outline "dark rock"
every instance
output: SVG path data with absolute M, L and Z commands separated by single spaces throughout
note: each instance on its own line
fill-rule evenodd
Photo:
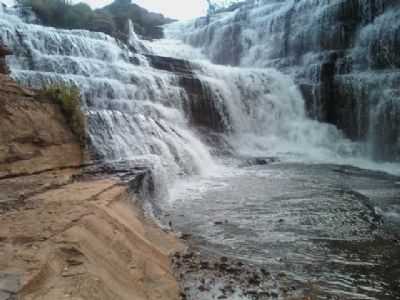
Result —
M 269 292 L 265 291 L 262 291 L 258 292 L 258 295 L 262 297 L 270 297 L 271 295 Z
M 189 240 L 192 236 L 191 234 L 187 233 L 184 233 L 180 234 L 179 238 L 183 240 Z
M 188 252 L 190 253 L 187 253 L 182 256 L 184 260 L 185 258 L 185 260 L 192 259 L 194 257 L 194 253 L 192 252 Z
M 177 75 L 179 79 L 179 87 L 183 88 L 187 97 L 182 97 L 186 100 L 184 108 L 192 124 L 196 126 L 209 128 L 219 132 L 226 131 L 227 127 L 223 120 L 226 114 L 225 111 L 217 106 L 218 101 L 216 101 L 217 97 L 208 87 L 206 82 L 198 79 L 193 71 L 194 66 L 187 60 L 151 55 L 146 55 L 150 62 L 151 66 L 157 69 L 173 73 Z
M 247 158 L 243 164 L 241 164 L 241 167 L 247 167 L 261 165 L 266 165 L 271 164 L 277 162 L 279 162 L 279 159 L 275 157 L 257 157 L 255 158 Z
M 224 263 L 222 263 L 215 266 L 218 266 L 218 269 L 222 271 L 226 271 L 229 267 L 228 264 Z
M 204 269 L 208 269 L 209 267 L 209 262 L 205 261 L 201 261 L 200 264 L 201 268 Z
M 0 43 L 0 56 L 2 57 L 7 56 L 12 54 L 12 51 L 9 49 L 4 45 L 1 45 Z
M 11 55 L 12 53 L 12 51 L 10 50 L 5 46 L 1 44 L 0 45 L 0 73 L 3 74 L 9 74 L 10 72 L 6 62 L 6 56 Z
M 278 298 L 279 297 L 278 293 L 274 292 L 272 292 L 271 291 L 270 296 L 274 298 Z
M 199 291 L 204 292 L 208 290 L 204 285 L 200 285 L 198 288 Z
M 288 276 L 284 273 L 282 272 L 278 274 L 278 277 L 283 278 Z
M 248 283 L 251 285 L 258 285 L 260 284 L 260 280 L 258 276 L 255 273 L 252 278 L 251 276 L 248 280 Z
M 171 72 L 177 74 L 184 74 L 193 75 L 193 72 L 192 67 L 189 61 L 175 58 L 167 57 L 152 55 L 146 54 L 148 55 L 145 55 L 149 60 L 152 67 L 157 69 L 166 71 Z
M 270 276 L 271 275 L 270 272 L 269 273 L 266 269 L 262 268 L 260 270 L 263 275 L 266 276 Z

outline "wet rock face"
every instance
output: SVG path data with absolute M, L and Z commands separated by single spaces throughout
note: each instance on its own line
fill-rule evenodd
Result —
M 331 1 L 311 0 L 288 1 L 282 0 L 265 0 L 263 1 L 249 1 L 237 11 L 215 16 L 212 20 L 200 19 L 192 25 L 192 29 L 184 37 L 185 41 L 197 47 L 202 47 L 205 53 L 216 63 L 223 64 L 262 67 L 273 67 L 290 74 L 295 78 L 304 96 L 308 113 L 313 118 L 334 124 L 352 139 L 369 143 L 375 158 L 389 160 L 400 160 L 399 128 L 396 122 L 398 118 L 400 86 L 400 2 L 396 0 L 335 0 Z
M 8 48 L 0 44 L 0 73 L 3 74 L 9 74 L 9 69 L 6 63 L 6 57 L 7 55 L 11 55 L 12 53 Z
M 22 88 L 13 80 L 7 75 L 0 74 L 0 178 L 14 177 L 23 174 L 29 174 L 42 172 L 45 170 L 56 170 L 70 167 L 75 168 L 81 165 L 83 156 L 80 146 L 67 124 L 63 115 L 58 106 L 37 95 L 33 90 Z
M 193 126 L 209 128 L 221 133 L 226 130 L 221 113 L 216 106 L 217 101 L 215 100 L 216 96 L 208 87 L 206 82 L 197 77 L 194 71 L 195 66 L 192 66 L 190 62 L 185 60 L 167 57 L 163 57 L 154 55 L 145 55 L 149 60 L 152 67 L 164 71 L 171 72 L 178 76 L 178 86 L 182 88 L 186 93 L 181 95 L 184 100 L 184 108 Z
M 180 79 L 180 84 L 185 90 L 187 94 L 186 110 L 193 124 L 194 125 L 200 127 L 206 127 L 218 132 L 224 132 L 226 128 L 225 128 L 222 115 L 216 106 L 215 98 L 212 92 L 205 83 L 195 76 L 182 76 Z

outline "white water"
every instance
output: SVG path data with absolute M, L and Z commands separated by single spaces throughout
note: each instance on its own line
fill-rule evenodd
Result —
M 16 4 L 14 0 L 1 0 L 0 3 L 1 4 L 3 4 L 7 6 L 7 7 L 11 7 L 15 5 Z
M 221 113 L 225 117 L 224 122 L 229 132 L 228 139 L 238 154 L 246 156 L 294 156 L 298 159 L 306 159 L 318 161 L 336 161 L 348 157 L 353 157 L 358 150 L 357 145 L 346 139 L 342 135 L 334 126 L 317 122 L 307 118 L 304 107 L 304 101 L 299 91 L 291 78 L 273 69 L 240 68 L 215 65 L 209 63 L 201 51 L 174 39 L 172 31 L 178 28 L 177 24 L 172 24 L 172 29 L 167 28 L 169 39 L 158 41 L 149 45 L 153 53 L 187 59 L 192 58 L 194 72 L 208 88 Z
M 90 141 L 100 159 L 109 160 L 143 159 L 156 173 L 162 191 L 182 175 L 205 175 L 214 173 L 216 165 L 208 149 L 190 123 L 185 106 L 190 105 L 189 96 L 180 84 L 178 75 L 152 68 L 147 58 L 141 54 L 133 53 L 125 46 L 105 34 L 78 30 L 62 30 L 24 23 L 17 17 L 0 12 L 0 40 L 11 48 L 15 55 L 9 59 L 13 77 L 24 84 L 35 87 L 62 82 L 80 87 L 88 118 Z M 305 113 L 303 99 L 290 78 L 272 69 L 246 69 L 217 66 L 205 61 L 200 52 L 173 39 L 159 41 L 154 43 L 141 41 L 130 26 L 130 44 L 136 51 L 187 59 L 196 58 L 191 64 L 195 76 L 201 80 L 203 88 L 212 96 L 206 101 L 212 101 L 223 121 L 225 130 L 224 136 L 236 154 L 248 156 L 278 156 L 285 159 L 318 162 L 348 163 L 391 171 L 392 165 L 375 164 L 362 158 L 358 150 L 359 146 L 347 140 L 332 126 L 308 119 Z
M 214 164 L 207 148 L 198 138 L 194 131 L 190 130 L 182 108 L 186 98 L 184 91 L 179 86 L 175 75 L 149 68 L 146 58 L 139 54 L 131 53 L 128 48 L 105 34 L 78 30 L 70 31 L 44 27 L 25 23 L 15 16 L 0 12 L 0 40 L 13 50 L 15 55 L 9 58 L 13 77 L 26 85 L 37 88 L 51 84 L 66 83 L 80 88 L 88 118 L 88 126 L 90 142 L 99 157 L 105 160 L 139 159 L 147 161 L 148 165 L 153 168 L 164 185 L 174 181 L 176 177 L 185 174 L 204 174 L 210 171 Z M 130 63 L 133 58 L 137 65 Z
M 249 0 L 244 8 L 207 18 L 173 24 L 168 27 L 168 38 L 180 39 L 195 47 L 214 62 L 237 65 L 243 67 L 278 68 L 291 76 L 306 89 L 309 113 L 315 118 L 326 120 L 326 101 L 338 101 L 333 105 L 339 112 L 338 123 L 351 136 L 365 142 L 364 152 L 369 157 L 388 161 L 399 160 L 400 134 L 399 120 L 400 116 L 399 85 L 400 79 L 398 54 L 399 4 L 384 0 L 368 1 L 359 1 L 355 6 L 352 1 L 336 0 L 330 1 L 308 0 L 260 0 L 256 6 Z M 325 96 L 321 96 L 321 80 L 323 64 L 331 60 L 331 54 L 338 54 L 340 58 L 336 64 L 335 89 L 329 93 L 340 99 L 330 100 Z
M 393 113 L 385 118 L 385 123 L 389 129 L 391 123 L 395 124 L 398 113 L 397 81 L 398 72 L 387 72 L 374 75 L 370 72 L 358 73 L 354 76 L 342 76 L 338 81 L 347 80 L 351 90 L 360 93 L 359 97 L 365 103 L 358 103 L 358 111 L 362 111 L 361 107 L 369 102 L 377 105 L 371 112 L 370 136 L 365 142 L 356 143 L 349 140 L 334 126 L 312 120 L 306 116 L 303 98 L 291 79 L 293 74 L 289 77 L 269 67 L 275 65 L 274 52 L 281 46 L 278 42 L 282 38 L 278 29 L 284 16 L 294 5 L 291 1 L 265 1 L 249 11 L 246 20 L 250 20 L 240 35 L 240 40 L 235 40 L 231 43 L 240 43 L 243 48 L 248 43 L 252 46 L 244 51 L 240 59 L 240 68 L 218 66 L 203 62 L 198 76 L 210 77 L 210 88 L 219 92 L 231 103 L 227 105 L 235 130 L 230 140 L 243 155 L 262 156 L 266 153 L 309 162 L 320 162 L 355 165 L 362 168 L 385 171 L 394 174 L 400 174 L 400 163 L 374 161 L 371 157 L 373 139 L 372 134 L 378 130 L 383 130 L 381 122 L 384 109 L 391 105 Z M 167 38 L 172 41 L 180 40 L 186 43 L 197 46 L 190 51 L 196 59 L 205 61 L 207 57 L 214 59 L 222 53 L 230 54 L 226 47 L 236 22 L 240 18 L 240 11 L 233 11 L 211 18 L 209 25 L 205 27 L 204 20 L 178 22 L 166 26 L 165 30 Z M 390 11 L 362 30 L 361 35 L 373 39 L 380 35 L 385 21 L 393 19 L 394 14 Z M 325 15 L 329 5 L 319 1 L 318 12 L 313 22 L 318 20 L 318 15 Z M 304 1 L 298 4 L 297 10 L 306 10 L 316 3 Z M 365 47 L 357 46 L 352 54 L 355 58 L 357 51 L 363 53 L 365 60 Z M 367 100 L 363 96 L 366 92 L 366 86 L 370 93 Z M 305 66 L 314 64 L 315 57 L 308 63 L 304 61 Z M 388 26 L 391 30 L 386 35 L 392 35 L 395 28 Z M 259 29 L 268 28 L 269 35 Z M 260 66 L 264 69 L 248 68 L 250 66 Z M 299 72 L 298 67 L 293 67 L 293 73 Z M 182 58 L 188 57 L 186 49 Z M 361 38 L 358 43 L 367 43 Z M 297 22 L 311 22 L 304 19 Z M 377 86 L 384 86 L 380 90 Z M 179 56 L 179 51 L 174 52 Z

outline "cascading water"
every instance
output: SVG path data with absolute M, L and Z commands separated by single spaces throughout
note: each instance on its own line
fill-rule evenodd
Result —
M 220 103 L 220 113 L 226 115 L 225 121 L 227 129 L 230 133 L 228 139 L 239 154 L 247 156 L 262 156 L 266 154 L 283 157 L 293 155 L 304 158 L 308 157 L 315 160 L 349 156 L 354 155 L 357 150 L 357 146 L 344 138 L 333 126 L 322 124 L 307 118 L 304 108 L 304 102 L 298 89 L 290 78 L 273 69 L 247 69 L 220 67 L 204 63 L 196 73 L 201 80 L 206 83 L 212 94 L 214 101 Z
M 187 97 L 178 83 L 176 76 L 170 73 L 158 71 L 149 67 L 146 60 L 142 55 L 133 53 L 125 46 L 105 34 L 78 30 L 72 31 L 50 28 L 24 23 L 18 17 L 5 13 L 1 13 L 0 24 L 0 41 L 10 47 L 15 54 L 9 60 L 12 71 L 12 76 L 25 85 L 38 88 L 51 84 L 63 83 L 79 87 L 80 88 L 88 118 L 88 126 L 90 142 L 94 148 L 98 157 L 106 160 L 143 159 L 151 166 L 158 169 L 158 175 L 170 180 L 182 173 L 189 174 L 197 174 L 209 169 L 212 161 L 207 149 L 189 128 L 182 109 Z
M 308 0 L 270 0 L 250 1 L 241 4 L 239 9 L 180 24 L 173 24 L 168 31 L 170 37 L 179 38 L 198 48 L 215 63 L 234 65 L 245 67 L 273 67 L 291 75 L 299 86 L 306 101 L 307 111 L 311 117 L 334 124 L 342 130 L 349 138 L 366 143 L 365 151 L 370 158 L 389 161 L 399 160 L 400 144 L 399 113 L 399 76 L 400 59 L 399 54 L 400 2 L 395 0 L 338 0 L 330 1 Z
M 80 87 L 88 115 L 90 140 L 99 158 L 110 160 L 131 159 L 141 156 L 151 156 L 150 161 L 157 161 L 158 169 L 167 169 L 168 178 L 175 178 L 177 174 L 197 174 L 209 169 L 213 163 L 206 147 L 196 136 L 189 123 L 196 124 L 193 120 L 200 117 L 206 123 L 215 118 L 209 129 L 216 130 L 217 123 L 233 150 L 240 155 L 264 156 L 269 155 L 304 157 L 318 161 L 340 162 L 344 158 L 356 158 L 360 153 L 360 146 L 347 140 L 333 126 L 325 125 L 307 118 L 302 97 L 292 80 L 273 69 L 247 69 L 217 66 L 207 63 L 199 52 L 174 40 L 165 40 L 152 43 L 141 41 L 130 26 L 129 47 L 104 34 L 78 30 L 70 31 L 44 27 L 25 23 L 15 16 L 3 14 L 1 22 L 2 28 L 0 40 L 14 50 L 14 55 L 10 60 L 13 76 L 24 84 L 35 87 L 63 82 Z M 141 55 L 175 56 L 179 59 L 196 58 L 191 62 L 185 62 L 189 74 L 161 71 L 151 67 L 151 58 Z M 181 82 L 186 82 L 189 76 L 198 80 L 203 95 L 194 102 L 190 89 Z M 200 111 L 192 113 L 200 106 Z M 211 108 L 205 111 L 204 107 Z
M 290 77 L 279 72 L 275 69 L 267 68 L 262 69 L 230 67 L 212 64 L 207 61 L 199 49 L 194 49 L 173 39 L 177 30 L 188 27 L 184 21 L 183 24 L 173 24 L 166 28 L 167 35 L 170 39 L 146 44 L 147 48 L 159 55 L 166 54 L 183 59 L 196 58 L 190 64 L 191 72 L 199 79 L 207 95 L 204 100 L 212 103 L 212 115 L 216 115 L 225 133 L 224 138 L 236 154 L 244 156 L 278 156 L 296 160 L 331 163 L 349 164 L 372 169 L 383 170 L 397 174 L 400 169 L 397 163 L 373 162 L 369 157 L 366 144 L 353 142 L 346 138 L 335 126 L 319 122 L 308 117 L 305 109 L 304 100 L 299 89 Z

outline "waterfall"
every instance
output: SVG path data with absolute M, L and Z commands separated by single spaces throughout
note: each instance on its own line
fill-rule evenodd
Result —
M 132 21 L 133 20 L 128 20 L 128 45 L 132 47 L 135 52 L 144 53 L 148 52 L 148 51 L 141 40 L 139 38 L 136 33 L 134 29 L 134 25 Z
M 180 39 L 200 50 L 215 63 L 248 67 L 276 68 L 292 77 L 298 85 L 306 102 L 308 115 L 318 120 L 334 124 L 353 140 L 363 142 L 370 158 L 389 161 L 400 161 L 400 144 L 399 109 L 400 55 L 398 50 L 400 46 L 400 2 L 396 0 L 335 0 L 331 1 L 311 0 L 263 0 L 261 1 L 249 1 L 238 9 L 219 14 L 210 19 L 202 18 L 184 23 L 171 24 L 167 31 L 167 36 Z
M 17 16 L 1 13 L 0 18 L 0 41 L 12 49 L 14 55 L 7 60 L 11 66 L 13 78 L 27 86 L 38 88 L 51 84 L 63 83 L 79 87 L 83 101 L 83 106 L 88 118 L 89 141 L 95 150 L 97 157 L 104 160 L 142 160 L 168 182 L 183 174 L 201 174 L 210 170 L 213 163 L 207 148 L 189 127 L 188 121 L 185 117 L 183 107 L 187 97 L 184 90 L 179 85 L 177 76 L 172 73 L 162 72 L 149 67 L 146 58 L 140 54 L 132 53 L 126 46 L 105 34 L 79 30 L 64 30 L 23 23 Z
M 173 39 L 150 42 L 140 40 L 134 32 L 132 22 L 130 25 L 129 46 L 105 34 L 80 30 L 65 30 L 24 23 L 20 18 L 3 12 L 0 16 L 0 41 L 12 49 L 15 54 L 8 58 L 14 78 L 25 85 L 38 88 L 51 84 L 64 83 L 79 87 L 88 121 L 89 142 L 98 159 L 110 161 L 134 160 L 151 168 L 159 185 L 158 190 L 163 194 L 167 185 L 184 175 L 204 175 L 214 171 L 216 165 L 210 153 L 210 147 L 221 147 L 221 144 L 205 143 L 217 135 L 231 154 L 241 156 L 274 156 L 323 162 L 342 162 L 346 159 L 355 159 L 362 151 L 360 145 L 347 139 L 333 126 L 308 118 L 300 91 L 291 77 L 272 69 L 242 68 L 212 65 L 198 50 Z M 227 12 L 226 18 L 230 18 L 233 12 Z
M 213 96 L 214 102 L 219 103 L 220 114 L 224 116 L 226 131 L 230 133 L 227 138 L 240 155 L 253 156 L 262 156 L 266 153 L 280 157 L 290 155 L 317 160 L 324 160 L 355 156 L 360 147 L 344 137 L 334 126 L 318 122 L 308 118 L 305 111 L 304 102 L 299 90 L 289 76 L 283 74 L 274 69 L 251 69 L 217 66 L 210 64 L 201 64 L 199 69 L 196 73 L 203 82 L 207 84 L 208 88 Z

